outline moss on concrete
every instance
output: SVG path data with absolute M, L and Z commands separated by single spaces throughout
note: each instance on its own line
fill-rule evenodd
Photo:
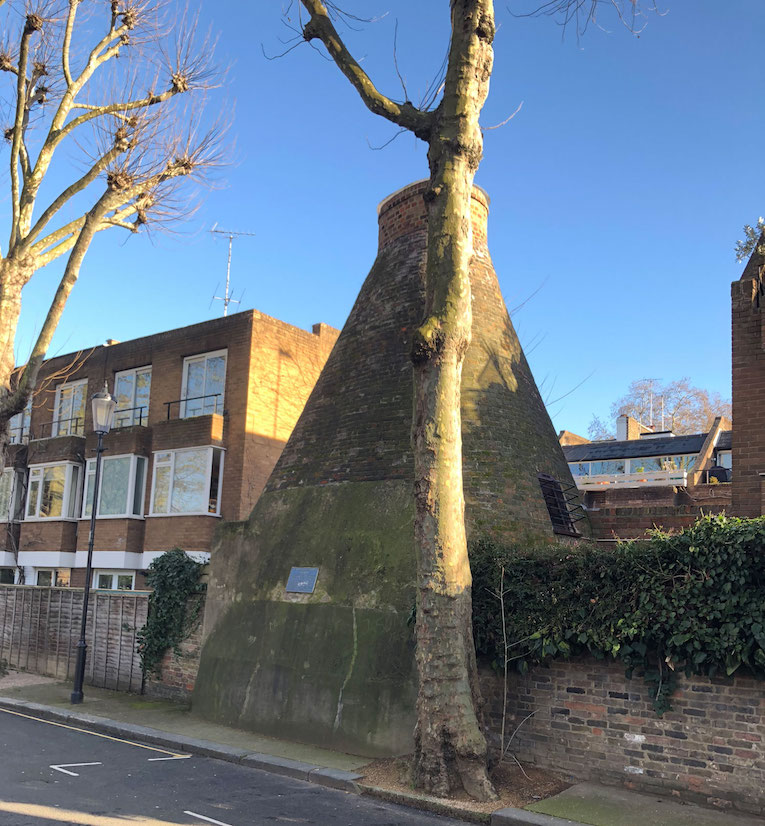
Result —
M 409 484 L 399 480 L 285 489 L 263 493 L 249 521 L 220 532 L 208 595 L 212 607 L 207 626 L 213 629 L 206 640 L 194 696 L 194 711 L 238 727 L 376 756 L 406 752 L 411 748 L 415 695 L 412 629 L 407 624 L 414 601 L 413 503 Z M 311 595 L 289 595 L 283 589 L 292 566 L 320 568 L 316 591 Z
M 299 604 L 258 600 L 232 604 L 208 639 L 205 648 L 205 667 L 200 672 L 194 695 L 194 712 L 234 726 L 285 738 L 373 756 L 407 752 L 411 747 L 415 696 L 412 634 L 404 615 L 387 611 L 360 609 L 334 604 Z

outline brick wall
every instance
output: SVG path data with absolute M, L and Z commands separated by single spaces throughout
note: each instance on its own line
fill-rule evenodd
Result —
M 73 521 L 55 520 L 47 520 L 43 521 L 30 521 L 22 523 L 19 551 L 49 551 L 74 552 L 76 548 L 78 522 Z
M 161 676 L 157 678 L 147 678 L 145 685 L 145 691 L 147 695 L 187 701 L 191 699 L 199 667 L 199 660 L 202 643 L 202 623 L 200 614 L 200 620 L 197 626 L 190 636 L 179 647 L 178 651 L 171 650 L 166 653 L 161 665 Z
M 731 510 L 731 484 L 703 484 L 686 488 L 660 487 L 633 488 L 597 491 L 586 491 L 585 500 L 594 538 L 602 540 L 643 538 L 648 530 L 659 528 L 670 532 L 679 531 L 691 525 L 703 514 L 714 514 Z
M 746 677 L 716 680 L 702 677 L 680 678 L 680 688 L 672 700 L 673 710 L 660 718 L 653 709 L 650 688 L 639 678 L 625 679 L 623 665 L 592 660 L 555 662 L 548 668 L 536 667 L 524 676 L 514 673 L 509 677 L 507 737 L 532 711 L 536 714 L 521 725 L 510 749 L 520 761 L 560 771 L 582 780 L 595 780 L 661 794 L 672 794 L 685 800 L 765 814 L 765 754 L 763 749 L 765 696 L 765 683 Z M 489 670 L 482 672 L 482 688 L 486 701 L 485 716 L 490 740 L 497 746 L 501 729 L 503 688 L 501 678 Z
M 758 474 L 765 470 L 765 352 L 764 343 L 765 317 L 762 312 L 763 286 L 761 272 L 764 262 L 756 252 L 750 260 L 740 280 L 731 284 L 732 312 L 732 393 L 734 429 L 732 450 L 733 472 L 733 512 L 738 516 L 755 517 L 765 513 L 763 480 Z

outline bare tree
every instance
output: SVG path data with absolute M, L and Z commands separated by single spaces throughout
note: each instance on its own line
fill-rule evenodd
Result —
M 486 770 L 486 741 L 475 710 L 479 695 L 471 619 L 471 578 L 464 523 L 460 389 L 463 358 L 471 339 L 471 289 L 468 273 L 473 252 L 470 205 L 474 176 L 483 154 L 483 134 L 478 120 L 488 94 L 493 62 L 495 23 L 493 0 L 450 0 L 451 38 L 442 81 L 418 108 L 407 99 L 400 103 L 382 93 L 347 48 L 336 27 L 336 22 L 359 20 L 329 0 L 300 0 L 308 19 L 298 16 L 297 41 L 320 41 L 369 109 L 426 142 L 431 182 L 425 194 L 428 212 L 425 318 L 413 336 L 411 355 L 414 368 L 415 407 L 412 432 L 415 472 L 417 579 L 416 658 L 419 676 L 414 773 L 415 785 L 435 794 L 446 796 L 457 782 L 474 798 L 485 800 L 496 796 Z M 571 7 L 592 18 L 599 0 L 588 0 L 589 13 L 581 0 L 561 0 L 547 11 L 567 15 Z M 621 10 L 635 8 L 637 0 L 603 0 Z
M 626 393 L 611 404 L 611 421 L 622 415 L 629 415 L 644 425 L 658 430 L 667 429 L 679 435 L 706 432 L 717 415 L 732 419 L 732 404 L 718 393 L 691 385 L 688 377 L 662 383 L 656 379 L 642 379 L 631 382 Z M 614 432 L 595 415 L 587 429 L 592 440 L 614 438 Z
M 104 229 L 121 228 L 134 234 L 153 219 L 166 220 L 181 213 L 175 195 L 181 182 L 200 178 L 219 158 L 221 132 L 215 127 L 197 134 L 198 107 L 181 108 L 175 99 L 181 97 L 201 102 L 203 92 L 216 84 L 210 40 L 196 44 L 194 20 L 169 15 L 177 10 L 159 0 L 100 0 L 81 9 L 82 0 L 34 0 L 28 3 L 0 1 L 0 70 L 11 82 L 9 125 L 4 131 L 9 150 L 11 215 L 7 246 L 0 250 L 0 471 L 11 417 L 24 409 L 37 381 L 40 367 L 93 237 Z M 21 307 L 21 291 L 35 273 L 61 258 L 64 271 L 26 365 L 14 371 L 14 343 Z M 70 182 L 52 199 L 40 195 L 64 174 Z M 77 151 L 85 166 L 79 175 L 69 156 Z

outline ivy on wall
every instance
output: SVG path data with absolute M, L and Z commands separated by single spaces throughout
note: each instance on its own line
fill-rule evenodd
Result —
M 152 562 L 146 573 L 146 581 L 149 588 L 153 589 L 149 597 L 147 623 L 137 632 L 138 652 L 141 660 L 143 673 L 160 676 L 161 663 L 167 650 L 171 648 L 177 651 L 180 645 L 196 627 L 204 601 L 205 586 L 201 581 L 204 565 L 195 561 L 186 555 L 183 550 L 176 548 L 161 555 Z
M 709 515 L 677 535 L 653 532 L 648 540 L 622 543 L 608 550 L 586 545 L 579 549 L 559 545 L 536 548 L 512 548 L 481 540 L 472 546 L 474 631 L 478 655 L 488 657 L 500 671 L 508 661 L 523 673 L 535 664 L 579 654 L 618 660 L 625 665 L 628 677 L 638 673 L 652 686 L 655 710 L 660 714 L 671 708 L 670 698 L 677 684 L 677 673 L 731 676 L 743 667 L 759 678 L 765 678 L 765 518 L 743 519 Z M 506 631 L 503 635 L 500 594 L 504 607 Z

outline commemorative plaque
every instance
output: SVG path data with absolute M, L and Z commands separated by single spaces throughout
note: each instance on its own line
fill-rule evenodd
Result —
M 286 585 L 286 592 L 291 593 L 301 593 L 310 594 L 314 592 L 319 572 L 319 568 L 297 567 L 292 567 Z

